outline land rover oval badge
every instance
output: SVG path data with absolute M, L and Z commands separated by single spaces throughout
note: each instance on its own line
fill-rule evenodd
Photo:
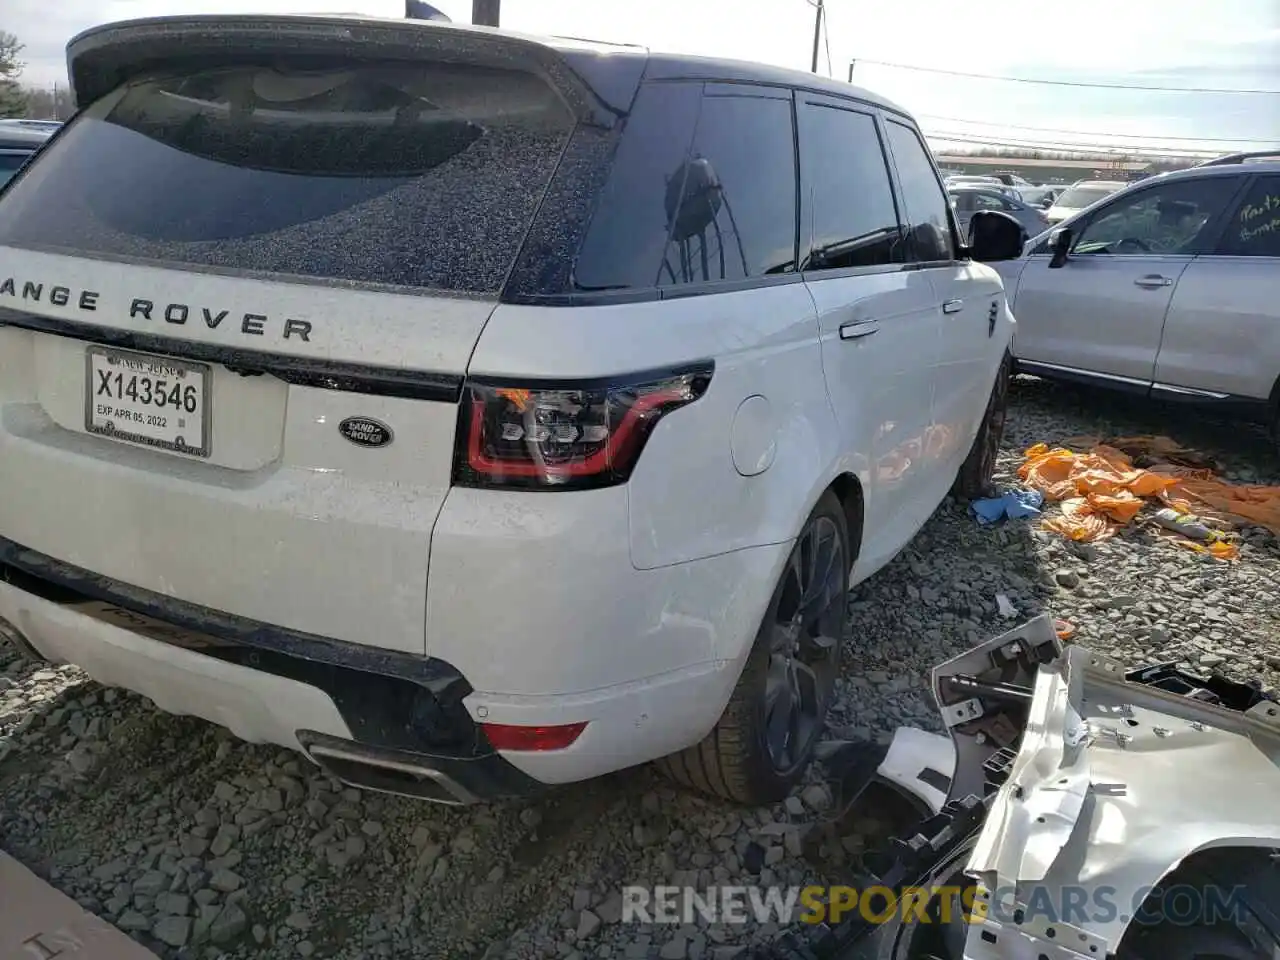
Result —
M 350 417 L 342 421 L 339 425 L 339 432 L 352 443 L 362 446 L 375 448 L 385 446 L 392 442 L 393 432 L 387 425 L 367 417 Z

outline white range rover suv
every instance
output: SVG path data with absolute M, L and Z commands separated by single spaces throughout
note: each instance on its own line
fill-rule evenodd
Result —
M 455 804 L 512 796 L 658 759 L 676 780 L 740 803 L 782 796 L 807 764 L 829 705 L 846 629 L 844 590 L 893 558 L 950 490 L 973 496 L 988 483 L 1001 430 L 1011 321 L 997 273 L 978 261 L 1018 257 L 1025 237 L 1012 219 L 977 216 L 973 244 L 960 244 L 937 171 L 912 119 L 862 90 L 797 72 L 433 23 L 337 17 L 182 17 L 115 23 L 80 35 L 67 48 L 79 113 L 0 195 L 0 632 L 31 656 L 78 664 L 101 682 L 135 690 L 170 712 L 203 716 L 247 740 L 291 746 L 348 783 Z

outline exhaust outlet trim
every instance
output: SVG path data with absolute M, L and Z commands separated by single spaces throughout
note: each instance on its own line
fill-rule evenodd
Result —
M 480 799 L 450 776 L 410 754 L 373 747 L 352 741 L 341 741 L 309 731 L 298 731 L 297 736 L 308 758 L 328 773 L 350 786 L 453 806 L 467 806 L 482 803 Z

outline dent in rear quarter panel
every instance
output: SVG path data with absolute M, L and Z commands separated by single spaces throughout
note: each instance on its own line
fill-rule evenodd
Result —
M 597 377 L 671 368 L 706 359 L 714 360 L 715 371 L 705 396 L 663 418 L 653 431 L 628 484 L 630 551 L 636 569 L 652 569 L 751 547 L 781 543 L 794 537 L 812 504 L 814 486 L 837 459 L 837 438 L 823 380 L 814 304 L 803 284 L 795 282 L 743 291 L 601 307 L 545 308 L 502 305 L 494 314 L 477 347 L 470 372 L 494 376 Z M 762 453 L 768 469 L 745 477 L 734 464 L 734 422 L 745 399 L 759 396 L 767 400 L 770 415 L 762 417 L 758 400 L 747 406 L 749 441 L 739 441 L 740 452 Z

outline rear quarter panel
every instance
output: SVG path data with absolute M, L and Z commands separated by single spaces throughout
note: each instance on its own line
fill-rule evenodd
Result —
M 642 303 L 561 308 L 503 305 L 494 313 L 478 345 L 470 373 L 498 377 L 596 378 L 668 369 L 708 358 L 716 368 L 706 395 L 663 418 L 656 426 L 627 486 L 632 562 L 644 570 L 747 548 L 784 542 L 794 537 L 838 457 L 838 438 L 823 379 L 815 307 L 805 285 L 795 282 L 747 290 Z

